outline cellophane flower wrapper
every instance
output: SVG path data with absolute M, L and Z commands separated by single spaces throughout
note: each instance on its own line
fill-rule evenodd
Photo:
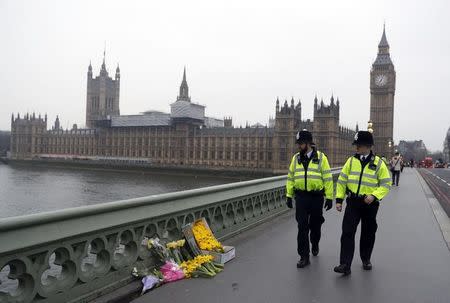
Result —
M 151 270 L 148 268 L 144 266 L 140 265 L 136 265 L 132 270 L 132 273 L 130 274 L 136 278 L 142 278 L 146 276 L 151 274 Z
M 179 240 L 170 242 L 166 244 L 166 247 L 171 256 L 171 257 L 179 266 L 182 262 L 186 261 L 185 258 L 181 252 L 181 251 L 185 245 L 186 241 L 183 239 Z
M 143 287 L 141 295 L 145 293 L 147 291 L 159 285 L 162 281 L 157 277 L 153 275 L 146 275 L 142 280 Z
M 165 283 L 180 280 L 186 278 L 182 269 L 177 263 L 168 261 L 162 266 L 161 266 L 160 270 L 163 275 Z
M 162 263 L 169 262 L 167 261 L 173 262 L 173 260 L 166 246 L 161 243 L 159 238 L 152 238 L 148 240 L 148 248 L 152 253 L 152 254 L 158 258 L 161 263 Z

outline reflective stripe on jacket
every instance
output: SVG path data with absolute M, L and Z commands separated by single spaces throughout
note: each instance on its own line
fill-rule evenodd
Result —
M 383 199 L 388 193 L 392 184 L 391 178 L 388 167 L 380 157 L 372 155 L 371 161 L 365 166 L 362 172 L 362 163 L 359 158 L 353 156 L 348 159 L 342 169 L 337 181 L 336 196 L 337 199 L 343 199 L 348 191 L 356 195 L 368 195 L 370 194 L 374 196 L 379 200 Z
M 296 153 L 293 157 L 289 169 L 286 188 L 287 193 L 286 196 L 292 198 L 294 194 L 294 190 L 311 191 L 319 191 L 324 190 L 325 197 L 328 199 L 333 199 L 333 180 L 328 160 L 326 155 L 319 151 L 313 151 L 312 156 L 306 169 L 298 160 L 299 153 Z

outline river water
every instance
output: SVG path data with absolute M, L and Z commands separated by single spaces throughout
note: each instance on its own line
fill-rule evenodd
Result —
M 142 172 L 63 168 L 28 165 L 5 165 L 0 163 L 0 218 L 31 214 L 41 212 L 101 203 L 184 190 L 240 181 L 236 178 L 228 178 L 224 177 L 189 174 L 170 174 Z M 18 287 L 18 281 L 7 279 L 10 269 L 8 265 L 0 269 L 0 293 L 12 291 Z M 50 259 L 51 268 L 45 272 L 41 278 L 44 282 L 49 274 L 58 276 L 61 272 L 52 264 L 55 258 L 54 253 Z
M 214 176 L 196 175 L 166 174 L 160 173 L 115 171 L 109 170 L 78 169 L 24 165 L 8 165 L 0 164 L 0 218 L 29 214 L 60 209 L 108 202 L 157 194 L 172 192 L 227 183 L 240 181 L 235 178 L 230 178 Z

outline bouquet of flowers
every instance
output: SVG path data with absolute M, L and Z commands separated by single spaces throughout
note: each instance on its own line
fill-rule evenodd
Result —
M 162 263 L 166 263 L 167 261 L 171 261 L 174 262 L 172 257 L 171 257 L 170 253 L 166 248 L 160 241 L 159 238 L 152 238 L 148 240 L 147 248 L 151 251 L 154 256 L 158 258 L 158 260 Z
M 163 277 L 163 281 L 166 283 L 184 279 L 185 275 L 183 269 L 177 263 L 168 261 L 162 266 L 161 265 L 160 272 L 161 272 Z
M 186 278 L 195 277 L 205 277 L 209 278 L 213 277 L 218 273 L 222 271 L 223 267 L 222 265 L 217 265 L 213 263 L 213 256 L 209 255 L 199 255 L 194 258 L 190 260 L 181 263 L 181 267 L 186 277 Z
M 152 275 L 164 283 L 176 281 L 184 278 L 197 277 L 212 277 L 223 270 L 223 265 L 212 262 L 214 258 L 212 256 L 199 254 L 193 257 L 189 251 L 185 239 L 170 242 L 165 245 L 164 246 L 158 238 L 153 238 L 148 240 L 148 248 L 154 256 L 156 256 L 162 265 L 160 266 L 159 270 L 153 270 Z M 145 282 L 153 287 L 154 279 L 150 277 Z M 147 276 L 150 274 L 147 270 L 143 276 Z
M 142 295 L 147 291 L 153 288 L 160 286 L 163 282 L 163 278 L 162 273 L 155 269 L 152 271 L 148 268 L 144 268 L 141 266 L 136 266 L 138 267 L 134 267 L 132 271 L 132 275 L 137 278 L 141 278 L 141 281 L 143 285 L 143 288 L 141 294 Z
M 223 253 L 224 251 L 222 244 L 216 239 L 209 227 L 207 227 L 203 219 L 201 219 L 194 222 L 192 229 L 195 239 L 199 246 L 203 250 L 213 251 Z
M 185 238 L 181 240 L 175 241 L 170 242 L 166 244 L 166 248 L 167 248 L 171 256 L 176 262 L 177 264 L 181 264 L 183 261 L 183 257 L 181 251 L 181 250 L 184 246 L 186 242 Z
M 158 277 L 154 275 L 150 274 L 142 278 L 143 289 L 142 290 L 141 295 L 142 295 L 147 291 L 155 287 L 157 287 L 161 285 L 163 281 L 163 280 Z
M 193 276 L 196 277 L 212 277 L 223 270 L 223 266 L 219 264 L 215 264 L 213 261 L 213 257 L 209 255 L 202 255 L 200 254 L 194 257 L 193 257 L 185 247 L 186 242 L 184 238 L 180 240 L 167 243 L 166 246 L 174 260 L 180 265 L 183 270 L 186 277 L 188 278 Z

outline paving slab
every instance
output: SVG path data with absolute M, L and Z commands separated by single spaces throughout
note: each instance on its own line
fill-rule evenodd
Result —
M 443 237 L 418 178 L 418 174 L 413 170 L 404 170 L 399 187 L 393 187 L 388 197 L 382 201 L 378 215 L 378 231 L 372 261 L 374 267 L 372 271 L 364 271 L 361 266 L 358 248 L 356 251 L 351 276 L 343 277 L 332 271 L 339 258 L 341 228 L 343 213 L 339 213 L 334 209 L 325 213 L 326 221 L 324 225 L 319 257 L 311 257 L 311 265 L 304 269 L 297 269 L 296 238 L 297 229 L 293 210 L 267 223 L 227 240 L 226 244 L 236 246 L 236 259 L 227 264 L 224 271 L 212 279 L 191 279 L 165 285 L 133 301 L 133 303 L 162 302 L 194 302 L 198 303 L 225 302 L 313 302 L 317 303 L 326 302 L 341 303 L 359 302 L 372 303 L 407 302 L 412 303 L 450 303 L 450 252 Z M 356 238 L 357 247 L 359 242 L 359 230 Z

